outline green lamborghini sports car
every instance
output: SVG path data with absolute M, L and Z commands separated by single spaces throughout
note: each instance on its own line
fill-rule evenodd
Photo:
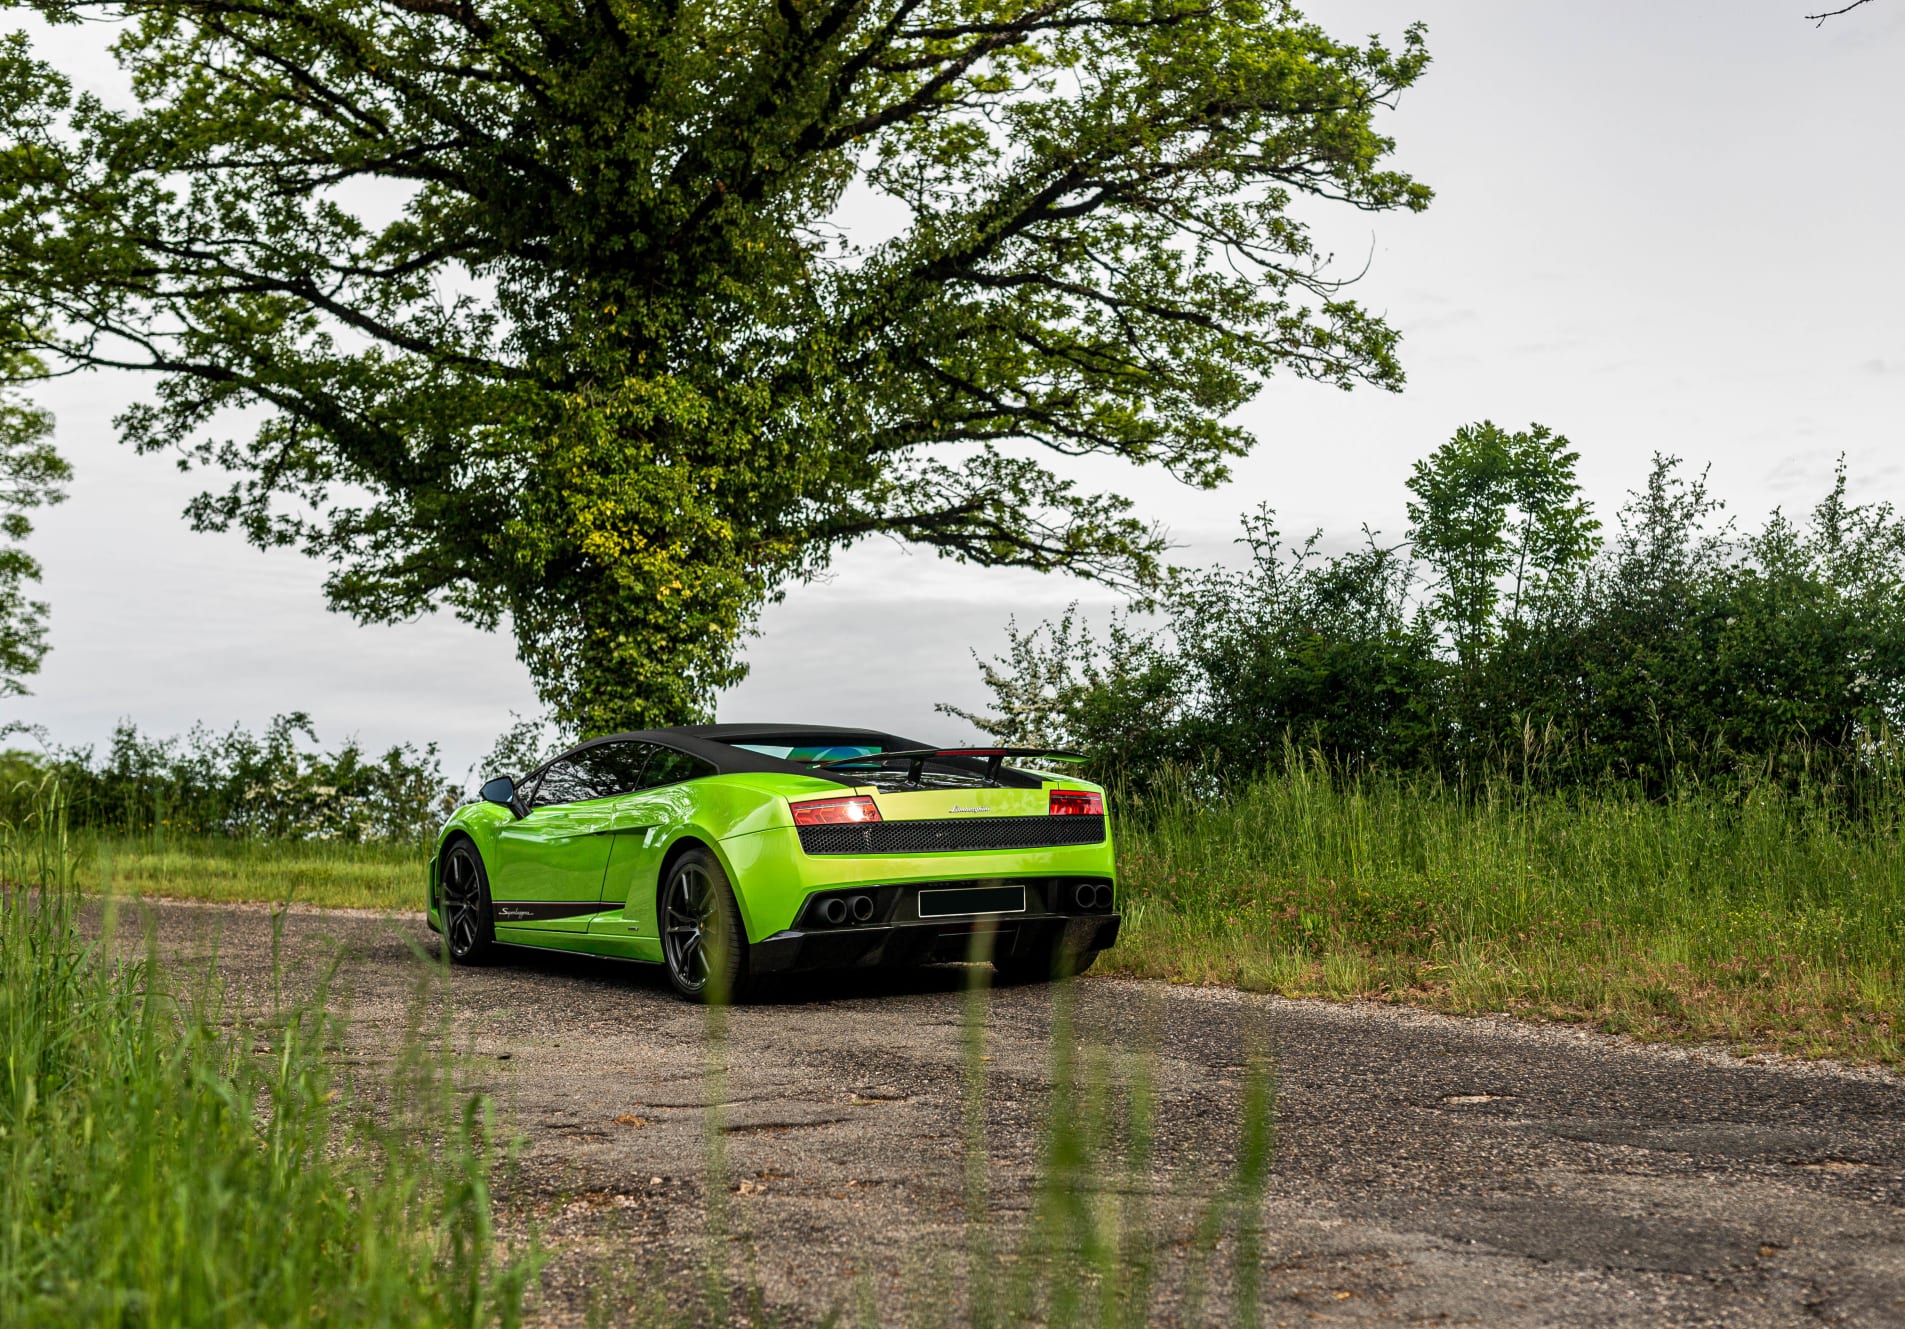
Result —
M 663 964 L 674 987 L 687 998 L 738 997 L 763 976 L 826 968 L 915 963 L 985 953 L 1008 979 L 1036 980 L 1084 969 L 1118 934 L 1112 847 L 1099 786 L 1020 767 L 1034 760 L 1077 761 L 1073 753 L 1011 748 L 945 749 L 873 731 L 819 726 L 720 724 L 618 734 L 586 742 L 520 779 L 495 778 L 445 825 L 430 865 L 428 916 L 456 963 L 481 963 L 505 945 L 567 950 Z

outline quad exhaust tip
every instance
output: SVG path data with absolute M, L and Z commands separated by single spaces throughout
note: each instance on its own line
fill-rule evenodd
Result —
M 868 921 L 872 918 L 875 908 L 873 899 L 869 896 L 863 895 L 858 895 L 851 898 L 850 907 L 853 920 L 857 923 L 863 923 Z
M 1099 910 L 1109 910 L 1113 904 L 1113 891 L 1110 885 L 1085 882 L 1077 885 L 1074 891 L 1074 897 L 1077 908 L 1084 911 Z
M 829 925 L 840 925 L 846 921 L 848 914 L 847 902 L 839 897 L 833 897 L 823 901 L 819 906 L 817 911 L 821 920 Z

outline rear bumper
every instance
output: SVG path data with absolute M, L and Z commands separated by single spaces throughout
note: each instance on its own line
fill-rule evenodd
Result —
M 893 886 L 907 888 L 961 881 L 1047 881 L 1085 877 L 1115 881 L 1112 842 L 1042 849 L 880 854 L 806 854 L 791 825 L 720 840 L 718 847 L 735 888 L 750 940 L 757 943 L 788 931 L 812 932 L 804 913 L 815 894 L 840 890 L 880 890 Z M 874 924 L 903 923 L 916 916 L 900 909 L 883 911 Z M 1058 907 L 1032 908 L 1034 915 L 1086 912 Z
M 1006 959 L 1048 954 L 1059 944 L 1082 955 L 1104 950 L 1115 942 L 1122 921 L 1117 913 L 1076 916 L 994 916 L 966 919 L 930 919 L 836 929 L 784 930 L 749 946 L 748 967 L 755 974 L 779 974 L 814 970 L 909 965 L 938 960 L 965 960 L 973 954 L 976 934 L 989 935 L 981 945 L 989 956 Z

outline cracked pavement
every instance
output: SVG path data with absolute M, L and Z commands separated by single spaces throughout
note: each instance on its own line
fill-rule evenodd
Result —
M 1276 1059 L 1278 1145 L 1265 1210 L 1264 1324 L 1709 1325 L 1905 1325 L 1905 1079 L 1887 1072 L 1729 1056 L 1714 1050 L 1646 1047 L 1572 1028 L 1088 978 L 1075 984 L 1073 1022 L 1080 1043 L 1117 1050 L 1153 1046 L 1160 1148 L 1151 1178 L 1167 1241 L 1223 1176 L 1235 1149 L 1249 1040 L 1260 1037 Z M 858 1279 L 892 1317 L 932 1250 L 958 1250 L 961 1237 L 963 967 L 809 981 L 730 1012 L 723 1115 L 730 1212 L 769 1302 L 794 1321 L 816 1319 L 849 1298 Z M 707 1224 L 701 1186 L 709 1092 L 703 1013 L 675 999 L 656 970 L 581 957 L 517 951 L 504 965 L 449 974 L 450 1017 L 465 1081 L 493 1093 L 524 1144 L 520 1171 L 503 1185 L 504 1205 L 533 1214 L 554 1257 L 545 1280 L 541 1321 L 578 1324 L 591 1295 L 687 1287 Z M 293 981 L 341 946 L 354 1052 L 375 1062 L 401 1038 L 436 941 L 416 918 L 311 910 L 288 915 L 284 937 Z M 1027 1210 L 1050 1081 L 1053 991 L 1037 987 L 995 990 L 987 1039 L 989 1186 L 998 1221 L 1008 1230 Z M 176 959 L 216 957 L 236 991 L 254 1000 L 270 990 L 271 922 L 265 909 L 148 904 L 161 948 Z M 1172 1323 L 1182 1311 L 1166 1290 L 1155 1322 Z

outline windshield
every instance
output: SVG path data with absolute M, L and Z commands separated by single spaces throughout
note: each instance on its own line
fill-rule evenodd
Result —
M 877 745 L 800 745 L 737 743 L 732 746 L 778 759 L 804 763 L 811 763 L 879 754 L 883 749 Z

